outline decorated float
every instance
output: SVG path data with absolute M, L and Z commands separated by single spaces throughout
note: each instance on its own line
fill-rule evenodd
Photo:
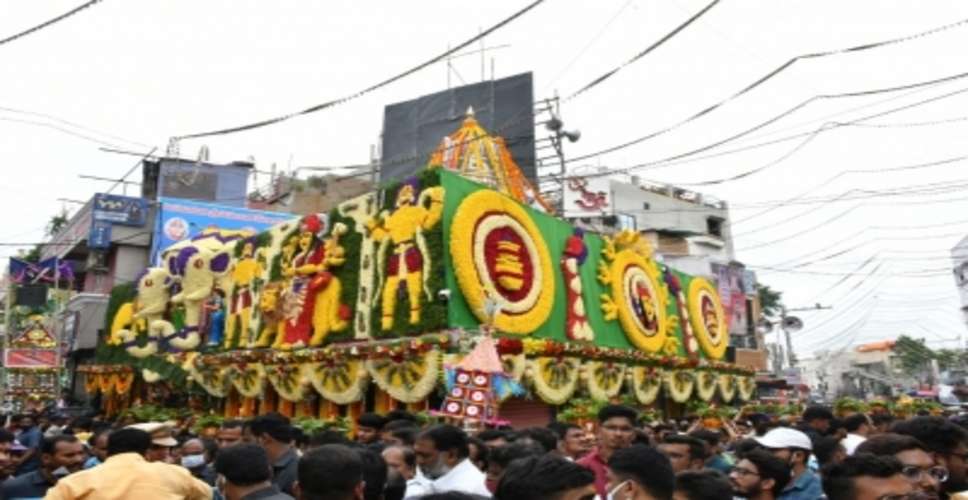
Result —
M 529 398 L 556 406 L 581 396 L 600 401 L 632 398 L 642 405 L 683 403 L 693 398 L 723 402 L 752 398 L 752 372 L 723 361 L 728 343 L 727 321 L 714 285 L 704 278 L 686 275 L 657 261 L 647 239 L 628 231 L 609 236 L 586 233 L 555 217 L 515 164 L 501 138 L 490 136 L 469 113 L 459 131 L 444 139 L 422 173 L 344 202 L 330 213 L 302 217 L 257 235 L 213 230 L 164 250 L 159 265 L 146 270 L 133 285 L 115 290 L 97 365 L 88 368 L 88 389 L 115 398 L 129 373 L 136 375 L 138 390 L 150 392 L 152 387 L 197 387 L 220 402 L 226 415 L 250 415 L 274 409 L 295 416 L 332 417 L 404 406 L 416 411 L 433 410 L 461 418 L 496 420 L 502 397 Z M 494 391 L 494 381 L 513 383 L 516 390 Z M 486 392 L 474 397 L 477 382 Z M 460 362 L 473 351 L 472 363 Z

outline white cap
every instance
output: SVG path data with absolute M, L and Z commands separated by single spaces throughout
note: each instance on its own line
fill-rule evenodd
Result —
M 755 440 L 761 445 L 770 449 L 777 449 L 794 448 L 808 450 L 812 451 L 812 444 L 810 439 L 805 433 L 791 428 L 779 427 L 771 430 L 761 437 L 756 437 Z

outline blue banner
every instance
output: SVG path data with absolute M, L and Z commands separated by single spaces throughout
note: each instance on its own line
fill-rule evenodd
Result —
M 171 198 L 161 198 L 152 246 L 152 262 L 156 262 L 158 253 L 162 250 L 178 242 L 195 236 L 207 229 L 246 230 L 256 233 L 263 231 L 276 224 L 294 219 L 300 216 L 294 214 L 263 211 Z
M 140 227 L 145 225 L 148 208 L 147 199 L 97 193 L 94 198 L 93 215 L 94 221 L 102 221 L 120 225 Z

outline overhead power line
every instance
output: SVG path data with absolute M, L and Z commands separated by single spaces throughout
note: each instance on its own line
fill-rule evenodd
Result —
M 111 139 L 143 147 L 152 147 L 144 143 L 132 140 L 105 132 L 71 121 L 59 117 L 51 114 L 21 109 L 4 106 L 0 106 L 0 111 L 39 117 L 68 126 L 75 129 L 102 136 Z
M 487 29 L 459 44 L 428 60 L 402 72 L 356 92 L 337 99 L 332 100 L 292 113 L 243 125 L 205 132 L 188 134 L 174 137 L 173 140 L 179 140 L 229 134 L 259 128 L 289 120 L 296 117 L 321 111 L 358 98 L 395 82 L 445 59 L 449 56 L 458 52 L 489 35 L 522 16 L 546 0 L 536 0 L 527 6 Z
M 707 155 L 702 157 L 681 161 L 682 163 L 702 160 L 734 154 L 782 143 L 805 137 L 822 133 L 849 125 L 854 121 L 871 119 L 881 116 L 932 103 L 936 101 L 953 97 L 968 92 L 968 87 L 936 96 L 854 120 L 845 122 L 829 122 L 816 130 L 798 133 L 767 141 Z M 679 158 L 693 154 L 692 152 L 665 159 L 647 162 L 625 167 L 592 174 L 584 175 L 584 178 L 608 176 L 618 174 L 629 174 L 635 171 L 657 166 L 661 164 L 667 166 L 672 164 L 671 158 Z M 968 76 L 967 72 L 964 76 Z
M 643 136 L 623 143 L 591 153 L 572 158 L 569 162 L 576 162 L 607 154 L 633 146 L 672 131 L 698 119 L 714 111 L 732 101 L 748 93 L 794 65 L 797 61 L 812 59 L 817 59 L 832 56 L 865 51 L 910 41 L 961 26 L 968 23 L 968 18 L 959 21 L 926 31 L 903 37 L 840 49 L 799 55 L 792 58 L 766 74 L 733 94 L 718 102 L 707 107 L 676 123 Z
M 623 69 L 639 60 L 668 41 L 705 14 L 716 5 L 718 4 L 720 0 L 714 0 L 674 29 L 652 44 L 626 61 L 593 80 L 565 99 L 569 101 L 589 90 L 599 85 Z
M 6 44 L 31 34 L 72 16 L 93 5 L 100 2 L 102 0 L 91 0 L 65 13 L 26 30 L 0 40 L 0 45 Z

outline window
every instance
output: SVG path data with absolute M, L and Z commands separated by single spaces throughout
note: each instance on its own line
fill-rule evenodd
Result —
M 724 219 L 717 217 L 707 217 L 707 233 L 713 236 L 717 237 L 722 238 L 723 232 Z
M 651 206 L 650 207 L 650 203 L 646 202 L 643 202 L 643 210 L 650 210 Z

